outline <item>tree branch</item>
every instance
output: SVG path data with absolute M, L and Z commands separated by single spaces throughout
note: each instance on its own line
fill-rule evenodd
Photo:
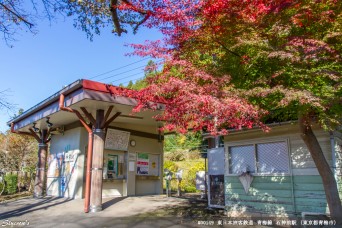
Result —
M 118 34 L 118 36 L 122 36 L 120 35 L 124 32 L 127 33 L 127 31 L 121 28 L 121 27 L 117 12 L 117 8 L 118 0 L 111 0 L 110 3 L 110 10 L 112 18 L 112 20 L 114 24 L 114 26 Z
M 35 25 L 31 23 L 21 16 L 12 10 L 2 3 L 0 3 L 0 7 L 1 6 L 6 10 L 12 14 L 20 20 L 22 21 L 30 28 L 34 26 Z
M 215 40 L 215 42 L 222 46 L 222 47 L 230 53 L 238 57 L 240 57 L 242 56 L 237 53 L 232 51 L 219 41 L 217 40 Z
M 136 25 L 133 29 L 133 34 L 134 32 L 135 34 L 139 27 L 149 19 L 152 13 L 150 10 L 146 10 L 135 7 L 132 3 L 127 0 L 122 0 L 122 2 L 130 7 L 132 11 L 136 12 L 140 14 L 145 15 L 143 19 L 142 20 L 135 23 Z M 111 0 L 110 7 L 111 14 L 112 16 L 112 20 L 114 24 L 116 30 L 119 36 L 124 32 L 127 33 L 127 31 L 121 27 L 120 20 L 117 13 L 118 0 Z

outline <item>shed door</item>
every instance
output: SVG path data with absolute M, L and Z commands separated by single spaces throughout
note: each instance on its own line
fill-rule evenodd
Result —
M 209 181 L 208 186 L 209 184 L 208 193 L 208 203 L 209 207 L 215 207 L 222 208 L 225 206 L 224 183 L 224 176 L 225 162 L 224 147 L 219 147 L 221 148 L 215 148 L 208 150 L 208 171 Z

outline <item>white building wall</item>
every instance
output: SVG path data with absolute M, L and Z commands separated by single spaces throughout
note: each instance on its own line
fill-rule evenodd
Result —
M 83 184 L 84 162 L 84 146 L 80 143 L 82 128 L 78 127 L 64 132 L 64 134 L 57 135 L 53 135 L 50 145 L 50 152 L 48 158 L 47 189 L 47 195 L 63 197 L 74 198 L 82 198 Z

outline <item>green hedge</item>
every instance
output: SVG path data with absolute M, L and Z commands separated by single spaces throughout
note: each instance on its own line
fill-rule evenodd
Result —
M 17 192 L 18 176 L 13 174 L 8 174 L 5 176 L 6 188 L 5 190 L 7 194 L 15 194 Z

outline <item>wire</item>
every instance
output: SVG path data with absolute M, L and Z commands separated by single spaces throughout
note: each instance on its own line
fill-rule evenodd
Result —
M 130 66 L 143 61 L 148 59 L 151 57 L 146 57 L 138 61 L 125 65 L 121 67 L 117 68 L 111 70 L 97 75 L 90 78 L 89 79 L 89 80 L 92 79 L 99 77 L 112 72 L 116 71 L 120 69 L 122 69 L 126 67 Z
M 129 81 L 121 82 L 120 84 L 124 85 L 125 84 L 130 82 L 131 81 L 132 81 L 132 80 L 130 80 Z M 135 81 L 136 83 L 136 81 L 144 78 L 146 76 L 141 77 L 133 80 L 134 82 Z
M 103 81 L 116 76 L 121 75 L 125 73 L 126 73 L 139 69 L 145 68 L 147 66 L 145 65 L 141 66 L 140 66 L 126 71 L 116 74 L 100 79 L 99 81 Z M 125 77 L 117 79 L 117 80 L 111 82 L 119 81 L 123 79 L 128 78 L 128 76 L 125 76 Z M 157 61 L 156 64 L 158 64 L 163 61 L 161 60 L 159 61 Z
M 139 72 L 122 78 L 120 79 L 119 79 L 109 82 L 111 83 L 123 80 L 124 79 L 126 79 L 140 74 L 144 72 Z
M 144 66 L 140 66 L 126 71 L 116 74 L 109 76 L 98 80 L 101 81 L 102 81 L 116 76 L 121 75 L 125 73 L 127 73 L 138 69 L 142 69 L 147 65 L 142 65 Z

